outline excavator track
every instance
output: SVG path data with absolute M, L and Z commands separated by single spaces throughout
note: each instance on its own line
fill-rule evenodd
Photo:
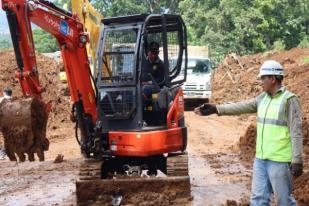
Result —
M 188 154 L 186 153 L 182 153 L 184 154 L 169 154 L 169 156 L 167 158 L 167 175 L 168 177 L 177 176 L 188 176 Z
M 100 181 L 101 177 L 101 171 L 102 161 L 100 161 L 92 159 L 85 159 L 80 163 L 79 170 L 79 176 L 76 183 L 77 204 L 82 206 L 93 205 L 97 200 L 97 198 L 92 196 L 88 193 L 89 183 Z M 91 196 L 88 199 L 87 196 Z
M 79 175 L 79 181 L 96 180 L 102 179 L 101 178 L 101 169 L 102 161 L 92 160 L 94 159 L 86 159 L 80 164 Z
M 185 201 L 190 201 L 191 196 L 190 187 L 190 179 L 188 173 L 188 154 L 171 154 L 166 158 L 167 163 L 166 167 L 167 177 L 158 177 L 153 176 L 147 177 L 125 177 L 121 176 L 110 179 L 101 179 L 101 171 L 102 161 L 86 160 L 80 166 L 79 178 L 76 185 L 77 204 L 81 206 L 98 205 L 119 205 L 113 203 L 121 198 L 121 205 L 145 205 L 145 201 L 147 201 L 147 205 L 181 205 Z

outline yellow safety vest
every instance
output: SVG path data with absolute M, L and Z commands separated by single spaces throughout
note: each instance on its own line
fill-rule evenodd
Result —
M 264 159 L 281 162 L 291 162 L 292 156 L 292 150 L 289 129 L 287 125 L 287 103 L 289 98 L 290 98 L 296 95 L 292 93 L 283 88 L 282 91 L 273 96 L 271 96 L 266 93 L 263 94 L 258 102 L 257 109 L 257 129 L 256 152 L 256 157 L 260 159 Z

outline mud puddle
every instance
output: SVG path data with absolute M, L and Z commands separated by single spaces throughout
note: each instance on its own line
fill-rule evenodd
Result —
M 0 205 L 5 205 L 9 206 L 14 205 L 70 205 L 75 202 L 75 181 L 77 173 L 78 160 L 70 160 L 70 161 L 66 161 L 60 164 L 55 164 L 50 161 L 42 162 L 28 162 L 22 163 L 6 162 L 2 162 L 1 167 L 0 184 Z
M 243 197 L 248 195 L 247 182 L 245 179 L 239 178 L 236 174 L 241 172 L 245 168 L 231 165 L 223 169 L 223 172 L 219 173 L 214 169 L 206 158 L 199 156 L 193 155 L 189 157 L 189 163 L 191 182 L 191 193 L 193 197 L 192 206 L 218 205 L 225 204 L 229 200 L 234 200 L 238 202 Z M 243 177 L 243 173 L 241 176 Z

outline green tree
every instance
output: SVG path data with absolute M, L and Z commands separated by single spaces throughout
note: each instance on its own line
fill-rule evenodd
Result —
M 271 49 L 275 46 L 278 50 L 279 47 L 288 49 L 297 46 L 308 35 L 309 19 L 308 8 L 309 0 L 206 0 L 202 1 L 194 0 L 184 0 L 179 3 L 179 9 L 187 25 L 190 44 L 201 45 L 209 44 L 211 53 L 215 58 L 220 59 L 226 54 L 230 52 L 235 52 L 239 54 L 246 54 L 260 52 Z
M 174 13 L 179 12 L 179 7 L 178 7 L 180 0 L 125 0 L 93 0 L 92 2 L 95 8 L 100 12 L 106 17 L 122 16 L 129 15 L 144 13 Z
M 54 3 L 55 5 L 63 9 L 68 11 L 72 11 L 71 2 L 71 0 L 55 0 Z
M 59 50 L 58 44 L 56 38 L 53 37 L 53 36 L 46 32 L 41 29 L 34 29 L 33 32 L 34 42 L 36 50 L 40 53 L 45 53 L 54 52 L 58 50 Z
M 202 0 L 204 1 L 196 0 L 92 0 L 91 2 L 98 11 L 102 13 L 104 17 L 109 17 L 130 15 L 142 13 L 178 13 L 182 15 L 187 26 L 189 44 L 196 45 L 209 45 L 212 57 L 218 60 L 222 59 L 227 53 L 234 52 L 242 55 L 247 54 L 265 51 L 271 49 L 289 49 L 293 47 L 307 45 L 309 33 L 309 0 Z M 61 7 L 66 4 L 70 9 L 70 0 L 54 0 L 55 4 Z M 44 47 L 51 47 L 48 44 Z
M 11 41 L 5 38 L 0 38 L 0 50 L 2 50 L 12 48 L 12 44 Z

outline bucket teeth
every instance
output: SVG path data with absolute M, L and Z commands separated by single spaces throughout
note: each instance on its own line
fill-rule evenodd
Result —
M 23 162 L 27 160 L 27 156 L 29 161 L 35 161 L 35 154 L 37 155 L 40 161 L 45 161 L 44 152 L 49 149 L 49 141 L 46 137 L 46 129 L 48 117 L 48 113 L 46 110 L 46 105 L 42 101 L 35 98 L 13 98 L 13 99 L 5 101 L 0 104 L 0 129 L 3 134 L 4 138 L 5 151 L 7 155 L 11 161 L 17 161 L 17 156 L 19 161 Z

